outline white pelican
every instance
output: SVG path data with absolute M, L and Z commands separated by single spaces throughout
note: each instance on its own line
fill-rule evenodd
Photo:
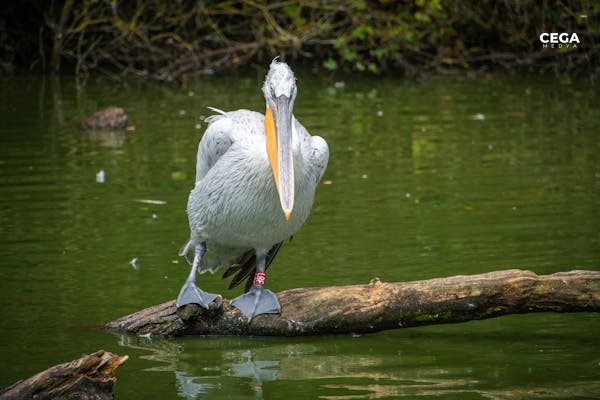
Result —
M 181 251 L 192 265 L 191 271 L 177 299 L 177 307 L 196 302 L 205 308 L 218 296 L 201 290 L 196 284 L 197 272 L 214 272 L 221 267 L 228 267 L 223 277 L 238 273 L 231 282 L 230 289 L 247 278 L 246 293 L 234 299 L 231 303 L 250 318 L 262 313 L 279 313 L 281 309 L 276 295 L 263 287 L 266 277 L 266 270 L 282 243 L 299 230 L 308 217 L 313 203 L 316 187 L 326 169 L 329 153 L 327 143 L 320 137 L 311 135 L 293 116 L 292 111 L 297 92 L 295 77 L 288 65 L 275 59 L 271 64 L 262 89 L 266 102 L 266 114 L 245 110 L 225 112 L 213 109 L 221 114 L 208 117 L 209 125 L 198 147 L 195 186 L 189 196 L 187 211 L 191 233 L 190 238 Z

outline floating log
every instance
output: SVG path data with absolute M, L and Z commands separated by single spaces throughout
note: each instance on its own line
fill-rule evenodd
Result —
M 409 282 L 384 283 L 375 277 L 368 285 L 339 286 L 285 290 L 278 294 L 282 310 L 281 314 L 260 315 L 250 321 L 228 301 L 219 297 L 207 310 L 193 303 L 177 309 L 174 300 L 142 310 L 107 324 L 106 328 L 110 331 L 143 335 L 181 336 L 186 335 L 256 335 L 289 336 L 375 332 L 384 330 L 435 324 L 460 322 L 490 318 L 510 314 L 538 312 L 559 312 L 600 311 L 600 271 L 587 271 L 577 270 L 537 276 L 534 272 L 514 269 L 467 276 L 460 276 Z
M 0 390 L 0 400 L 45 399 L 69 399 L 92 400 L 106 400 L 114 398 L 114 384 L 116 380 L 114 373 L 115 369 L 126 361 L 129 356 L 120 356 L 101 350 L 70 362 L 54 366 L 27 379 L 19 381 L 7 388 Z

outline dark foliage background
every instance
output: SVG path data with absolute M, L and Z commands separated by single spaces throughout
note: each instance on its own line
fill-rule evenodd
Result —
M 454 0 L 378 1 L 319 1 L 315 0 L 270 2 L 257 0 L 229 1 L 139 0 L 135 1 L 101 0 L 29 0 L 21 1 L 11 0 L 3 3 L 0 21 L 1 62 L 5 70 L 24 68 L 48 71 L 75 71 L 78 75 L 98 70 L 113 74 L 135 74 L 162 80 L 180 79 L 190 75 L 232 68 L 252 62 L 266 63 L 277 53 L 297 63 L 305 62 L 331 71 L 340 69 L 378 73 L 393 70 L 413 76 L 433 71 L 441 72 L 465 68 L 490 68 L 523 69 L 546 72 L 597 73 L 600 57 L 598 19 L 600 15 L 600 1 L 483 0 L 475 2 Z M 577 48 L 544 49 L 538 38 L 541 32 L 576 32 L 581 42 Z

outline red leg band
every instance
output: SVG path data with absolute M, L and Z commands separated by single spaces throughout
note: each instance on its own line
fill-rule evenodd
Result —
M 264 272 L 256 272 L 254 278 L 253 284 L 256 285 L 264 286 L 266 279 L 266 273 Z

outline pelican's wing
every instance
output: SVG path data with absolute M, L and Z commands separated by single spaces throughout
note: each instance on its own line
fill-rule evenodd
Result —
M 299 121 L 295 120 L 294 123 L 294 128 L 302 141 L 302 150 L 303 154 L 308 161 L 308 165 L 310 166 L 312 175 L 315 180 L 315 184 L 321 180 L 328 164 L 329 152 L 328 146 L 325 140 L 319 136 L 311 136 L 309 132 L 306 129 Z
M 329 155 L 329 151 L 328 146 L 326 142 L 322 137 L 318 136 L 311 136 L 311 151 L 309 159 L 310 159 L 314 169 L 315 177 L 317 183 L 321 180 L 327 167 Z
M 198 146 L 196 170 L 196 183 L 197 185 L 219 159 L 230 147 L 233 143 L 233 130 L 234 128 L 232 120 L 228 117 L 226 112 L 221 115 L 214 115 L 206 119 L 209 125 L 202 138 Z

